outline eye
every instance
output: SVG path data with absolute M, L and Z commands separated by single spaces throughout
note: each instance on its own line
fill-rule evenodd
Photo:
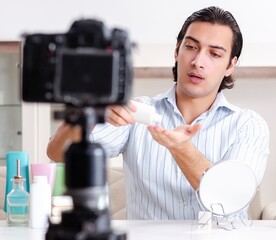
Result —
M 215 52 L 211 52 L 211 55 L 216 58 L 220 58 L 221 56 L 221 55 Z
M 198 48 L 194 45 L 189 44 L 185 44 L 185 47 L 190 50 L 197 50 Z

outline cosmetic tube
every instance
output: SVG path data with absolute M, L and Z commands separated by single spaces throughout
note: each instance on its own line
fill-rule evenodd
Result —
M 142 123 L 148 125 L 158 125 L 160 124 L 162 120 L 162 116 L 156 112 L 154 107 L 144 103 L 136 101 L 131 101 L 133 105 L 137 108 L 136 112 L 131 112 L 132 115 L 136 122 Z

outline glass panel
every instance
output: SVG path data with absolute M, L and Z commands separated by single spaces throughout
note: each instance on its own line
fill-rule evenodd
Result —
M 20 93 L 20 67 L 21 53 L 20 55 L 21 48 L 20 42 L 0 42 L 0 165 L 5 165 L 5 156 L 8 151 L 21 151 L 22 147 L 22 123 Z

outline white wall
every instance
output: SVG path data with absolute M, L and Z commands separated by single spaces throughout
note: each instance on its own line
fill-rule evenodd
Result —
M 85 17 L 102 19 L 109 27 L 117 26 L 129 30 L 131 37 L 140 47 L 140 55 L 143 51 L 144 44 L 168 44 L 173 46 L 178 32 L 187 16 L 200 8 L 212 5 L 216 5 L 231 11 L 239 23 L 244 35 L 245 44 L 244 59 L 240 60 L 242 65 L 275 65 L 276 61 L 271 54 L 272 50 L 276 50 L 275 46 L 276 38 L 276 31 L 273 30 L 273 25 L 276 21 L 274 0 L 264 0 L 260 1 L 244 0 L 210 0 L 198 1 L 176 0 L 82 0 L 75 1 L 70 0 L 9 0 L 2 4 L 0 10 L 0 39 L 19 39 L 22 33 L 31 33 L 39 31 L 46 32 L 63 32 L 67 31 L 70 25 L 74 20 Z M 165 53 L 159 48 L 156 59 L 165 59 L 166 64 L 172 56 Z
M 235 0 L 230 1 L 226 0 L 206 0 L 202 1 L 168 0 L 82 0 L 75 1 L 71 0 L 9 0 L 2 4 L 0 10 L 1 29 L 0 38 L 6 37 L 9 38 L 18 37 L 23 31 L 64 31 L 74 19 L 82 17 L 96 17 L 104 20 L 109 25 L 114 26 L 116 25 L 123 26 L 131 30 L 133 38 L 140 42 L 173 42 L 180 27 L 186 17 L 197 9 L 211 5 L 216 5 L 231 11 L 237 19 L 245 35 L 246 42 L 275 42 L 276 38 L 276 34 L 272 32 L 270 23 L 276 22 L 275 7 L 273 0 L 254 1 L 248 0 L 239 1 Z

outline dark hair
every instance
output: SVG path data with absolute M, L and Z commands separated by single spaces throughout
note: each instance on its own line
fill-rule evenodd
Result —
M 229 66 L 232 58 L 236 56 L 238 60 L 241 53 L 243 42 L 243 40 L 241 32 L 237 22 L 231 13 L 222 9 L 217 7 L 211 6 L 212 7 L 205 8 L 193 13 L 184 23 L 177 37 L 177 43 L 176 52 L 178 53 L 181 43 L 186 33 L 189 26 L 194 22 L 206 22 L 210 23 L 215 24 L 225 25 L 230 27 L 233 33 L 232 49 L 231 52 Z M 226 88 L 231 89 L 234 85 L 234 80 L 231 75 L 227 77 L 224 77 L 218 91 L 220 91 Z M 172 69 L 175 83 L 177 80 L 177 61 Z

